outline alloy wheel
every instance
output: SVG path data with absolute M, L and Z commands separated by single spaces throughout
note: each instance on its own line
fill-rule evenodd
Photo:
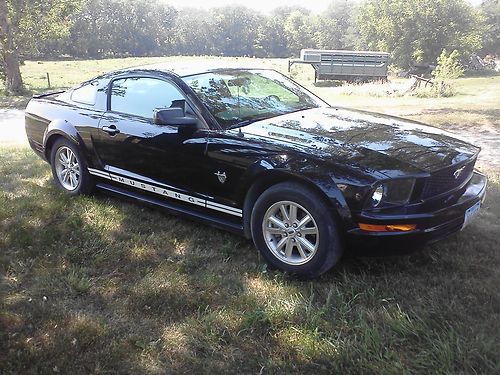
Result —
M 262 227 L 265 243 L 271 251 L 273 255 L 281 261 L 290 265 L 301 265 L 306 263 L 313 258 L 318 249 L 319 243 L 319 229 L 312 215 L 302 206 L 297 203 L 290 201 L 279 201 L 270 206 L 263 217 Z
M 79 186 L 81 174 L 81 169 L 76 156 L 74 152 L 70 148 L 66 146 L 61 146 L 56 152 L 54 161 L 55 165 L 55 169 L 58 179 L 60 183 L 66 190 L 71 191 L 75 190 Z

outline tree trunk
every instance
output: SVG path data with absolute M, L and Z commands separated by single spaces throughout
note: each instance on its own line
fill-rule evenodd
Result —
M 17 52 L 14 45 L 13 36 L 10 23 L 8 18 L 7 5 L 5 0 L 0 0 L 0 53 L 1 63 L 4 69 L 6 78 L 5 81 L 6 90 L 8 95 L 19 95 L 23 93 L 24 89 L 20 69 L 19 58 L 18 60 Z
M 3 64 L 5 72 L 5 83 L 7 95 L 22 95 L 24 91 L 24 88 L 20 71 L 20 66 L 18 58 L 15 51 L 4 50 L 2 53 Z

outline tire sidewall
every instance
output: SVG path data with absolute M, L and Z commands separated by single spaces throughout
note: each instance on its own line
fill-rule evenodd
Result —
M 316 277 L 330 269 L 340 258 L 343 252 L 341 236 L 338 227 L 337 221 L 334 215 L 329 209 L 323 200 L 319 198 L 317 194 L 310 189 L 296 183 L 281 183 L 268 189 L 258 198 L 252 211 L 251 224 L 252 237 L 255 245 L 269 265 L 280 270 L 308 278 Z M 267 246 L 262 229 L 262 223 L 265 213 L 270 206 L 275 203 L 283 200 L 295 202 L 301 205 L 313 216 L 319 231 L 319 245 L 317 250 L 312 259 L 306 263 L 301 265 L 291 265 L 283 262 L 276 257 Z

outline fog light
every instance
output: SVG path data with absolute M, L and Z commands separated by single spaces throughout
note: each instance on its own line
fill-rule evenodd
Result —
M 369 224 L 359 223 L 359 228 L 364 231 L 375 232 L 398 232 L 398 231 L 402 232 L 411 231 L 416 229 L 416 224 L 399 224 L 381 225 Z

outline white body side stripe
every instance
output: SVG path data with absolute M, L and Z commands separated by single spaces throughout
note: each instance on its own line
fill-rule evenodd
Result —
M 191 196 L 187 194 L 178 192 L 165 188 L 146 183 L 100 170 L 88 168 L 89 173 L 98 177 L 104 178 L 129 186 L 148 191 L 166 197 L 186 202 L 195 205 L 218 211 L 240 217 L 242 217 L 242 210 L 240 209 L 214 202 L 204 199 Z

